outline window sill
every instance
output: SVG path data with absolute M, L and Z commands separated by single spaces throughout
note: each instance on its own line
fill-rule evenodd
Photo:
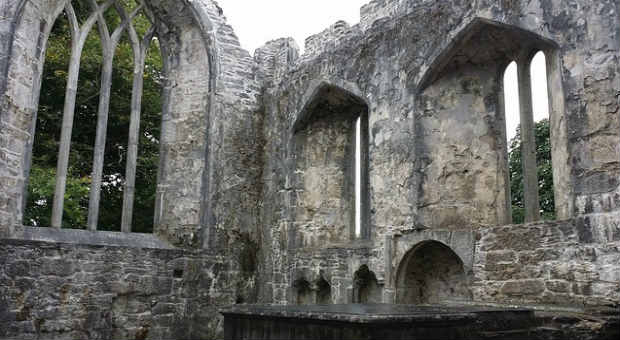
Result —
M 154 249 L 165 249 L 172 250 L 176 248 L 161 240 L 153 234 L 127 233 L 103 231 L 93 231 L 66 229 L 31 227 L 20 226 L 15 228 L 14 232 L 10 235 L 9 239 L 38 242 L 59 243 L 81 245 L 87 245 L 117 247 Z

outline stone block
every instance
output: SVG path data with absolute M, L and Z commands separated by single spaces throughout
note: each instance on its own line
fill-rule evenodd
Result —
M 567 281 L 557 280 L 553 280 L 551 281 L 546 281 L 546 286 L 547 290 L 548 290 L 555 293 L 569 293 L 571 290 L 571 284 Z
M 40 269 L 41 267 L 41 275 L 48 275 L 53 276 L 66 277 L 71 275 L 75 272 L 74 263 L 68 259 L 56 259 L 45 258 L 41 260 Z
M 15 261 L 5 266 L 4 271 L 7 276 L 14 278 L 20 278 L 31 275 L 30 271 L 31 267 L 30 262 L 26 261 Z
M 545 291 L 545 282 L 542 280 L 520 280 L 516 281 L 508 281 L 502 286 L 501 293 L 506 295 L 510 297 L 529 296 L 535 296 L 540 294 Z
M 178 306 L 172 303 L 162 303 L 160 302 L 155 305 L 152 309 L 152 313 L 154 316 L 162 314 L 174 314 L 176 310 L 177 307 Z
M 536 301 L 539 303 L 554 305 L 565 306 L 571 306 L 579 308 L 584 306 L 584 299 L 581 297 L 575 296 L 571 294 L 563 293 L 556 293 L 549 291 L 545 291 Z
M 620 284 L 617 282 L 594 282 L 590 285 L 589 290 L 592 295 L 609 298 L 611 300 L 620 298 Z
M 570 281 L 574 281 L 575 277 L 569 266 L 569 265 L 562 263 L 555 263 L 551 265 L 549 269 L 550 273 L 550 278 L 552 279 L 556 279 Z
M 486 259 L 487 265 L 491 263 L 503 263 L 501 264 L 513 263 L 516 261 L 516 257 L 514 252 L 512 251 L 495 251 L 493 252 L 487 252 L 486 255 Z
M 572 293 L 576 295 L 588 296 L 592 295 L 592 283 L 588 282 L 574 282 L 572 285 Z

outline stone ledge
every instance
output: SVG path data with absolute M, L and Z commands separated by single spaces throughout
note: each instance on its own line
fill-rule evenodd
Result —
M 16 241 L 57 243 L 81 245 L 117 247 L 136 248 L 173 250 L 177 249 L 152 234 L 127 233 L 103 231 L 93 231 L 65 229 L 27 227 L 16 227 L 15 230 L 8 239 Z
M 500 313 L 504 312 L 522 315 L 527 314 L 533 315 L 533 311 L 524 308 L 512 307 L 492 307 L 469 305 L 457 306 L 385 304 L 337 304 L 335 305 L 291 305 L 287 306 L 273 305 L 239 305 L 231 306 L 221 309 L 220 313 L 224 315 L 231 315 L 261 317 L 272 318 L 311 319 L 331 321 L 338 321 L 358 323 L 368 323 L 372 324 L 394 322 L 420 322 L 443 323 L 447 321 L 461 321 L 473 322 L 478 318 L 478 314 L 495 313 Z

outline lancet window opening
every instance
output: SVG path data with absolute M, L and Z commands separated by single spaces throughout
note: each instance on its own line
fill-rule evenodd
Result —
M 522 169 L 509 169 L 511 175 L 511 200 L 513 205 L 512 222 L 534 222 L 544 218 L 555 217 L 553 178 L 553 171 L 550 163 L 551 155 L 551 145 L 549 97 L 547 80 L 546 57 L 543 51 L 537 53 L 510 63 L 505 69 L 503 83 L 507 141 L 509 152 L 518 145 L 521 149 L 519 154 Z M 513 143 L 515 137 L 520 137 L 519 144 Z M 515 192 L 514 188 L 522 188 L 520 193 Z M 521 185 L 513 181 L 522 181 Z M 516 200 L 520 202 L 515 201 L 515 195 L 519 195 Z M 515 216 L 520 213 L 524 216 Z M 518 203 L 522 206 L 514 206 Z
M 361 116 L 357 118 L 355 128 L 355 175 L 354 173 L 355 179 L 355 238 L 361 238 L 362 234 L 362 191 L 361 186 L 362 166 L 362 162 L 361 127 Z
M 369 163 L 370 159 L 369 150 L 369 135 L 368 131 L 369 125 L 369 116 L 367 107 L 356 119 L 354 131 L 355 135 L 355 162 L 354 166 L 355 186 L 355 205 L 354 236 L 356 239 L 367 240 L 371 239 L 370 214 L 370 208 L 369 193 L 370 189 L 369 182 Z
M 152 42 L 155 38 L 155 28 L 143 2 L 136 0 L 134 8 L 126 9 L 124 1 L 118 0 L 99 1 L 95 0 L 85 0 L 80 5 L 90 7 L 90 12 L 85 19 L 80 17 L 71 1 L 66 2 L 64 14 L 68 22 L 71 34 L 71 51 L 65 93 L 56 172 L 55 187 L 50 225 L 54 228 L 62 228 L 72 134 L 73 132 L 81 62 L 87 38 L 96 25 L 101 45 L 101 69 L 95 140 L 93 152 L 93 163 L 90 183 L 87 229 L 92 231 L 97 230 L 99 215 L 101 208 L 101 191 L 104 184 L 104 160 L 110 110 L 114 57 L 122 37 L 126 36 L 133 53 L 133 79 L 130 108 L 129 134 L 127 148 L 123 194 L 123 202 L 121 232 L 131 232 L 135 197 L 136 177 L 138 158 L 138 147 L 140 136 L 140 124 L 146 60 Z M 137 30 L 133 21 L 139 14 L 145 16 L 150 24 Z M 113 28 L 105 19 L 110 13 L 118 18 L 120 23 Z

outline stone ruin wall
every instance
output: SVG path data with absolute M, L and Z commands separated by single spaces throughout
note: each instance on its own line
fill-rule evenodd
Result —
M 258 302 L 287 304 L 297 302 L 295 281 L 306 280 L 316 300 L 322 280 L 329 284 L 332 303 L 350 303 L 356 299 L 356 272 L 365 264 L 376 277 L 383 302 L 394 302 L 399 265 L 414 245 L 434 239 L 448 246 L 462 259 L 474 301 L 534 305 L 542 304 L 578 309 L 591 306 L 617 305 L 620 300 L 620 117 L 620 4 L 616 1 L 435 1 L 375 0 L 362 8 L 360 24 L 351 26 L 341 21 L 307 40 L 303 56 L 290 38 L 277 40 L 256 51 L 254 58 L 242 49 L 218 6 L 209 0 L 188 2 L 173 10 L 154 0 L 149 2 L 169 28 L 174 21 L 174 11 L 192 9 L 194 26 L 170 34 L 191 34 L 193 50 L 169 48 L 181 56 L 170 60 L 169 74 L 175 85 L 186 84 L 187 93 L 171 85 L 169 148 L 162 153 L 166 182 L 159 183 L 164 202 L 156 235 L 165 243 L 145 236 L 129 246 L 78 233 L 48 234 L 19 227 L 21 185 L 24 179 L 23 159 L 29 137 L 30 116 L 36 108 L 28 96 L 42 65 L 36 57 L 38 32 L 20 31 L 16 16 L 23 2 L 10 0 L 0 4 L 0 195 L 1 270 L 0 336 L 26 338 L 47 337 L 155 338 L 181 335 L 194 338 L 211 338 L 221 331 L 221 319 L 216 312 L 219 305 Z M 560 80 L 564 115 L 555 134 L 565 141 L 562 170 L 569 175 L 560 179 L 563 221 L 507 226 L 499 149 L 501 118 L 493 80 L 499 73 L 501 61 L 454 69 L 433 64 L 456 45 L 476 17 L 524 29 L 554 43 Z M 369 108 L 369 239 L 304 246 L 296 242 L 304 231 L 296 215 L 305 202 L 296 175 L 294 129 L 299 114 L 322 83 L 363 99 Z M 27 10 L 46 12 L 30 0 Z M 191 78 L 193 72 L 200 68 L 207 76 Z M 40 25 L 23 25 L 38 30 Z
M 285 303 L 285 293 L 304 271 L 315 277 L 327 269 L 317 259 L 334 257 L 335 250 L 307 249 L 286 260 L 285 253 L 298 232 L 293 205 L 299 204 L 300 193 L 292 185 L 292 150 L 283 148 L 291 138 L 290 128 L 317 83 L 324 82 L 358 95 L 368 102 L 370 114 L 370 186 L 372 242 L 352 242 L 352 247 L 367 247 L 370 256 L 362 260 L 383 280 L 386 302 L 391 300 L 390 281 L 398 268 L 398 256 L 385 256 L 388 249 L 409 248 L 414 244 L 401 245 L 400 234 L 416 233 L 417 228 L 470 231 L 478 238 L 471 263 L 475 299 L 580 306 L 618 300 L 618 280 L 614 276 L 618 245 L 618 160 L 620 154 L 618 128 L 618 62 L 617 4 L 611 2 L 583 3 L 567 6 L 559 2 L 474 2 L 374 1 L 362 9 L 362 24 L 350 27 L 340 21 L 322 33 L 307 39 L 305 54 L 293 62 L 281 63 L 278 73 L 286 75 L 269 90 L 265 101 L 267 126 L 272 126 L 283 135 L 267 141 L 266 183 L 281 184 L 278 188 L 267 187 L 265 210 L 265 240 L 272 239 L 275 301 Z M 562 81 L 559 90 L 565 93 L 565 137 L 561 126 L 553 133 L 566 143 L 566 165 L 556 164 L 571 178 L 560 177 L 557 185 L 561 187 L 560 214 L 566 220 L 576 215 L 579 219 L 559 223 L 565 230 L 560 233 L 556 224 L 497 227 L 507 223 L 504 186 L 505 180 L 498 169 L 501 165 L 503 136 L 496 82 L 503 60 L 479 61 L 473 69 L 434 70 L 432 63 L 447 46 L 458 43 L 458 34 L 476 16 L 520 28 L 538 34 L 543 45 L 551 41 L 560 59 Z M 549 288 L 528 290 L 531 281 L 556 280 L 549 259 L 527 256 L 532 249 L 555 249 L 568 246 L 560 260 L 589 273 L 560 283 L 568 289 Z M 503 232 L 525 229 L 524 233 L 559 235 L 563 238 L 526 237 L 528 241 L 509 243 L 497 252 L 513 252 L 514 258 L 506 263 L 487 249 L 489 240 L 506 236 Z M 504 59 L 528 47 L 530 36 L 508 36 L 517 47 L 500 49 L 495 58 Z M 338 275 L 352 283 L 358 262 L 343 249 L 339 260 L 351 264 Z M 500 272 L 505 279 L 486 273 L 509 264 L 527 273 L 516 276 Z M 422 93 L 418 93 L 422 74 L 438 72 Z M 472 49 L 493 47 L 487 42 L 475 40 Z M 334 301 L 347 301 L 343 290 L 337 288 Z M 585 241 L 576 237 L 585 233 L 600 236 Z M 600 257 L 583 256 L 584 251 L 598 253 Z M 599 288 L 593 290 L 577 288 L 593 284 Z M 449 202 L 433 209 L 433 202 Z M 397 13 L 389 20 L 381 16 Z M 523 260 L 514 255 L 524 251 Z M 458 117 L 466 107 L 467 116 Z
M 181 250 L 126 247 L 75 245 L 63 243 L 11 240 L 3 240 L 0 244 L 2 297 L 0 301 L 0 338 L 5 339 L 172 339 L 205 339 L 218 337 L 223 322 L 217 316 L 217 307 L 232 304 L 241 284 L 240 278 L 249 276 L 235 270 L 236 264 L 223 256 L 196 253 Z
M 259 104 L 260 84 L 254 77 L 255 63 L 250 54 L 241 48 L 231 27 L 227 25 L 221 9 L 212 1 L 175 2 L 147 1 L 147 5 L 154 14 L 164 56 L 167 83 L 164 87 L 161 162 L 159 179 L 156 235 L 127 234 L 29 228 L 20 226 L 24 177 L 33 114 L 36 109 L 36 84 L 43 66 L 44 46 L 49 29 L 62 6 L 62 1 L 11 1 L 0 3 L 0 90 L 1 96 L 0 127 L 0 232 L 2 236 L 0 282 L 2 292 L 0 338 L 128 338 L 219 338 L 223 328 L 218 307 L 236 303 L 256 301 L 256 247 L 260 187 L 257 183 L 261 173 L 262 117 Z

